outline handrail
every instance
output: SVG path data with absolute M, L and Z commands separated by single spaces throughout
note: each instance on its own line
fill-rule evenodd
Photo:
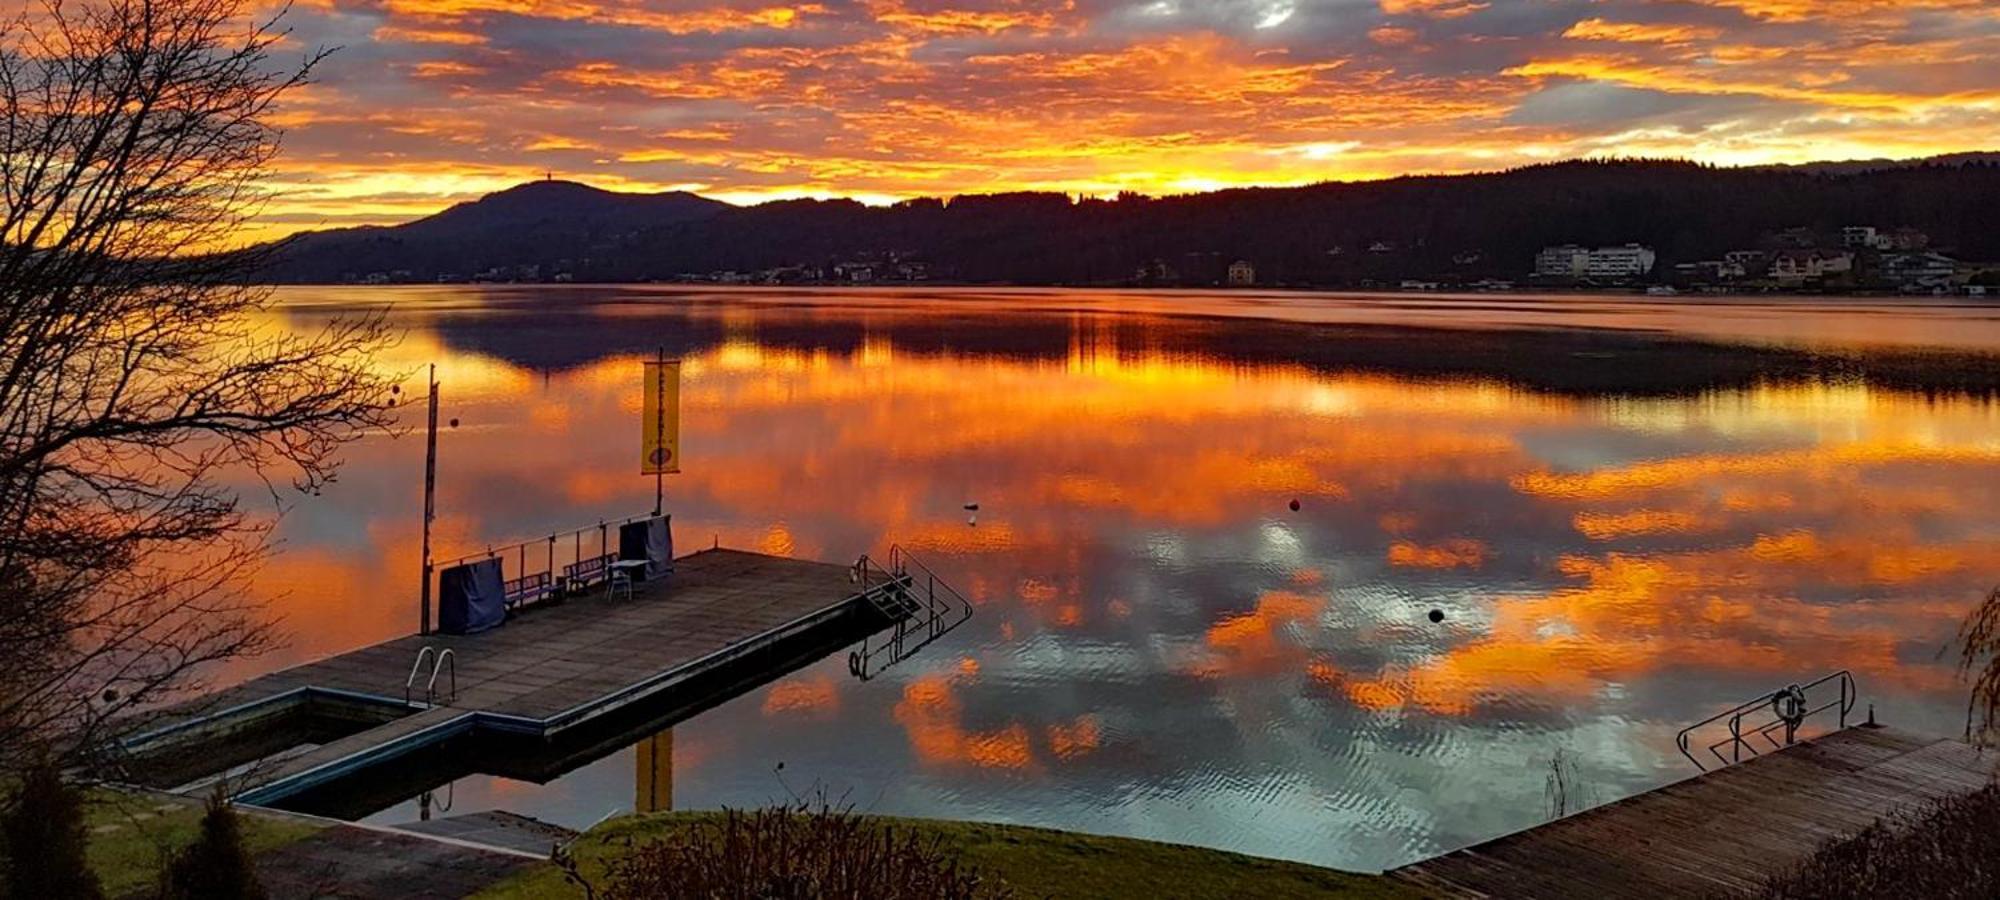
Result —
M 973 615 L 973 606 L 966 598 L 900 546 L 891 546 L 887 571 L 866 555 L 859 558 L 853 570 L 853 578 L 861 587 L 860 595 L 893 623 L 893 634 L 879 645 L 871 634 L 849 657 L 850 673 L 866 681 L 962 625 Z M 888 662 L 875 665 L 877 657 L 887 654 Z
M 405 704 L 411 703 L 411 691 L 420 670 L 425 660 L 436 655 L 436 648 L 428 644 L 420 648 L 405 685 Z
M 892 565 L 898 573 L 907 573 L 909 567 L 913 566 L 924 575 L 926 580 L 927 596 L 934 595 L 936 591 L 941 590 L 947 595 L 949 600 L 955 601 L 963 615 L 969 618 L 973 610 L 972 604 L 961 594 L 948 583 L 941 579 L 927 566 L 899 545 L 892 545 L 891 550 Z
M 456 688 L 455 655 L 453 649 L 447 648 L 437 654 L 433 666 L 431 676 L 427 685 L 427 704 L 436 705 L 436 683 L 441 672 L 448 669 L 450 676 L 449 686 L 450 692 L 446 704 L 456 701 Z
M 1843 669 L 1823 676 L 1803 685 L 1795 684 L 1744 702 L 1684 728 L 1676 736 L 1677 748 L 1703 772 L 1708 768 L 1692 751 L 1690 742 L 1695 731 L 1727 719 L 1729 736 L 1705 748 L 1723 765 L 1741 761 L 1743 750 L 1748 748 L 1753 756 L 1763 753 L 1750 739 L 1760 737 L 1776 750 L 1795 742 L 1798 727 L 1810 716 L 1838 708 L 1838 727 L 1845 728 L 1848 715 L 1858 702 L 1858 687 L 1851 672 Z M 1810 700 L 1812 690 L 1830 682 L 1838 688 L 1838 697 L 1815 707 Z M 1770 722 L 1752 726 L 1747 733 L 1742 726 L 1745 717 L 1768 708 L 1773 716 Z M 1785 735 L 1782 744 L 1772 733 L 1784 729 Z M 1720 751 L 1726 745 L 1732 752 L 1726 758 Z
M 617 549 L 610 545 L 609 532 L 627 524 L 652 518 L 654 514 L 646 513 L 613 520 L 600 520 L 594 524 L 496 547 L 490 545 L 482 552 L 475 552 L 432 564 L 430 571 L 438 571 L 475 560 L 497 558 L 514 566 L 513 581 L 545 572 L 551 580 L 550 592 L 561 591 L 568 586 L 557 574 L 563 566 L 576 564 L 594 556 L 615 555 Z M 593 552 L 587 554 L 584 547 L 584 537 L 596 532 L 597 541 Z M 538 550 L 531 558 L 530 549 Z
M 477 559 L 492 558 L 523 551 L 530 547 L 552 544 L 563 538 L 579 538 L 583 535 L 595 531 L 606 534 L 610 529 L 654 517 L 650 512 L 613 520 L 604 520 L 567 531 L 552 533 L 496 548 L 489 545 L 485 551 L 469 553 L 451 560 L 437 563 L 435 567 L 442 569 Z
M 430 675 L 426 683 L 426 706 L 436 706 L 437 695 L 436 686 L 441 673 L 448 670 L 450 675 L 448 703 L 456 701 L 456 681 L 455 654 L 451 648 L 440 649 L 431 645 L 425 645 L 419 649 L 405 685 L 405 703 L 410 705 L 413 687 L 426 659 L 431 662 Z

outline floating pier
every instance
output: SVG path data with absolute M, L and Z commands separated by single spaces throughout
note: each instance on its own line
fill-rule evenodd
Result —
M 170 712 L 164 720 L 122 742 L 133 782 L 192 792 L 220 780 L 238 802 L 267 805 L 449 739 L 473 735 L 554 741 L 639 707 L 704 708 L 738 693 L 791 644 L 810 641 L 818 654 L 895 624 L 900 632 L 925 600 L 913 579 L 860 563 L 848 567 L 716 548 L 679 558 L 671 575 L 616 592 L 600 590 L 511 617 L 504 626 L 473 635 L 411 635 L 269 674 Z
M 1534 828 L 1391 871 L 1391 875 L 1434 897 L 1664 898 L 1756 894 L 1766 880 L 1806 858 L 1825 840 L 1854 834 L 1879 818 L 1939 797 L 1976 791 L 1993 778 L 1996 760 L 1961 741 L 1924 738 L 1889 728 L 1863 725 L 1845 729 Z

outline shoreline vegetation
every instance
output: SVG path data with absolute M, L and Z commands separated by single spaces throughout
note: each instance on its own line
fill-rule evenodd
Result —
M 861 816 L 859 822 L 935 846 L 1019 898 L 1173 897 L 1194 900 L 1252 897 L 1273 900 L 1314 897 L 1414 898 L 1422 894 L 1387 875 L 1355 873 L 1184 845 L 1022 826 L 940 820 Z M 599 825 L 570 847 L 579 872 L 595 881 L 613 854 L 714 828 L 726 814 L 717 812 L 672 812 L 622 817 Z M 480 900 L 531 900 L 585 897 L 584 890 L 567 881 L 563 870 L 552 864 L 532 867 L 474 896 Z
M 1020 898 L 1058 897 L 1073 898 L 1146 896 L 1188 898 L 1416 897 L 1421 894 L 1387 875 L 1351 872 L 1192 846 L 1026 826 L 897 817 L 858 816 L 858 822 L 936 845 L 939 850 Z M 107 898 L 149 896 L 170 853 L 194 841 L 205 809 L 200 799 L 148 791 L 99 786 L 84 792 L 89 861 Z M 722 812 L 674 812 L 618 817 L 580 836 L 569 850 L 583 875 L 596 879 L 614 855 L 653 841 L 687 835 L 722 820 Z M 252 856 L 278 851 L 337 824 L 255 807 L 237 807 L 245 848 Z M 556 864 L 546 862 L 530 866 L 473 895 L 481 900 L 534 900 L 585 896 Z

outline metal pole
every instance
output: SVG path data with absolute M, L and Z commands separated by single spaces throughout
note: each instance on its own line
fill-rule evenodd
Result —
M 438 414 L 439 406 L 439 385 L 435 377 L 435 365 L 431 364 L 429 372 L 428 415 L 422 538 L 422 579 L 420 591 L 420 635 L 429 635 L 431 631 L 432 599 L 432 584 L 431 528 L 435 515 L 435 488 Z

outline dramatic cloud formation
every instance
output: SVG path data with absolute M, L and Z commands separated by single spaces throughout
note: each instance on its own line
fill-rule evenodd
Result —
M 289 140 L 270 230 L 400 220 L 547 172 L 617 189 L 689 189 L 734 201 L 835 194 L 869 200 L 1020 189 L 1170 192 L 1481 169 L 1593 154 L 1688 156 L 1727 165 L 1978 150 L 2000 127 L 2000 5 L 1986 0 L 820 0 L 304 0 L 290 14 L 298 43 L 343 48 L 281 114 Z

